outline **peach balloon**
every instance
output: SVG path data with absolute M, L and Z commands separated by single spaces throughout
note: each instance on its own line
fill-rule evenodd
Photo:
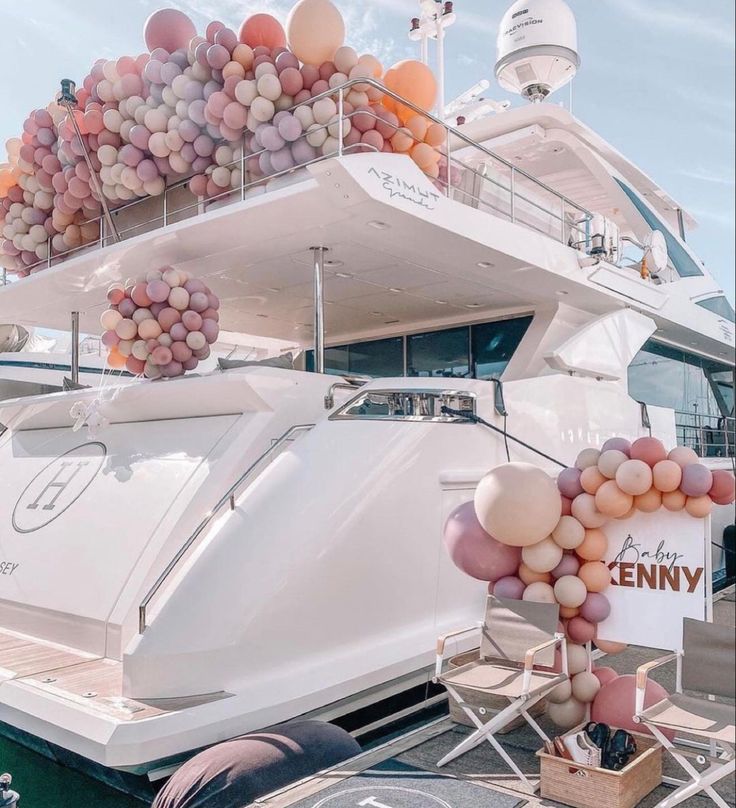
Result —
M 549 584 L 541 582 L 536 582 L 527 586 L 522 597 L 522 600 L 543 603 L 555 603 L 555 596 L 553 588 Z
M 598 511 L 595 505 L 595 498 L 586 492 L 576 497 L 572 503 L 572 514 L 585 528 L 589 529 L 602 527 L 608 521 L 608 517 Z
M 675 512 L 682 510 L 685 506 L 687 500 L 687 496 L 679 490 L 675 490 L 675 491 L 663 493 L 662 498 L 662 504 L 668 511 Z
M 596 647 L 604 653 L 613 655 L 621 653 L 627 649 L 628 645 L 623 643 L 612 641 L 596 639 L 595 642 Z
M 570 515 L 563 515 L 552 533 L 552 538 L 562 549 L 574 549 L 580 545 L 585 537 L 585 528 L 576 518 Z
M 625 453 L 619 450 L 611 449 L 601 453 L 597 465 L 598 469 L 603 476 L 609 479 L 614 479 L 618 467 L 624 462 L 629 459 Z
M 651 467 L 642 460 L 634 459 L 621 464 L 617 470 L 615 479 L 620 489 L 624 492 L 634 496 L 642 494 L 651 488 L 653 479 Z
M 397 63 L 387 70 L 384 77 L 384 83 L 387 89 L 411 102 L 416 106 L 425 110 L 430 110 L 435 102 L 437 87 L 435 78 L 430 68 L 418 60 L 405 60 Z M 384 106 L 397 114 L 400 120 L 404 123 L 416 114 L 415 110 L 393 100 L 388 96 L 384 97 Z
M 665 447 L 659 439 L 652 437 L 643 437 L 634 441 L 631 446 L 630 455 L 631 459 L 636 459 L 641 460 L 651 467 L 655 465 L 659 462 L 667 458 L 667 453 Z
M 547 572 L 540 573 L 533 570 L 522 562 L 518 571 L 518 576 L 526 586 L 539 582 L 549 583 L 553 580 L 551 574 Z
M 258 13 L 249 17 L 241 24 L 238 34 L 239 41 L 253 48 L 264 46 L 271 50 L 286 46 L 286 35 L 279 21 L 271 15 L 264 13 Z
M 682 477 L 682 468 L 674 460 L 664 459 L 655 464 L 652 471 L 654 487 L 663 493 L 674 491 L 679 487 Z
M 713 508 L 713 500 L 707 495 L 696 497 L 688 497 L 685 506 L 685 510 L 692 516 L 696 518 L 705 518 L 710 514 Z
M 639 495 L 634 498 L 634 507 L 639 511 L 646 513 L 654 513 L 662 507 L 662 494 L 657 488 L 653 487 L 643 494 Z
M 123 368 L 126 363 L 126 357 L 119 353 L 117 349 L 113 346 L 108 353 L 107 360 L 108 365 L 113 368 Z
M 614 518 L 620 517 L 627 513 L 631 510 L 633 502 L 633 497 L 620 489 L 615 480 L 610 479 L 601 485 L 595 495 L 595 504 L 597 509 L 604 515 Z
M 580 609 L 576 607 L 574 608 L 564 606 L 560 606 L 559 614 L 561 618 L 566 619 L 571 619 L 579 615 Z
M 678 464 L 682 468 L 690 464 L 699 462 L 699 457 L 695 451 L 692 448 L 679 446 L 671 450 L 668 455 L 668 459 Z
M 578 556 L 587 561 L 600 561 L 604 556 L 608 546 L 608 541 L 606 535 L 602 530 L 593 528 L 586 531 L 586 535 L 584 541 L 575 551 Z
M 606 564 L 600 561 L 588 561 L 581 566 L 578 572 L 578 576 L 584 583 L 588 592 L 592 592 L 599 593 L 603 591 L 610 585 L 611 579 L 610 572 Z
M 583 490 L 589 494 L 594 495 L 607 479 L 598 469 L 597 465 L 593 466 L 589 466 L 582 471 L 580 478 L 580 483 L 583 488 Z
M 484 529 L 502 543 L 522 547 L 535 544 L 549 536 L 560 520 L 561 512 L 561 500 L 555 481 L 538 467 L 528 463 L 513 462 L 498 466 L 483 477 L 477 487 L 474 498 L 476 515 Z
M 550 572 L 560 563 L 563 554 L 563 550 L 550 536 L 533 545 L 526 546 L 522 548 L 522 560 L 527 567 L 535 572 L 542 573 Z
M 343 44 L 345 37 L 345 26 L 341 13 L 330 0 L 300 0 L 292 8 L 288 15 L 285 28 L 289 47 L 301 62 L 312 65 L 319 65 L 333 60 L 336 52 Z

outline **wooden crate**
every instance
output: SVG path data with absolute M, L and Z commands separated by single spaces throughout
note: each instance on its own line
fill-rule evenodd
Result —
M 577 808 L 633 808 L 648 794 L 662 783 L 662 747 L 652 736 L 631 733 L 636 739 L 637 751 L 625 768 L 620 771 L 615 771 L 578 764 L 565 759 L 547 754 L 543 749 L 537 752 L 541 766 L 541 797 L 555 800 Z M 584 728 L 582 724 L 568 734 L 573 734 Z
M 465 702 L 476 708 L 485 708 L 488 713 L 484 716 L 474 709 L 475 714 L 484 723 L 488 722 L 493 714 L 508 706 L 509 702 L 507 698 L 469 691 L 464 694 Z M 449 711 L 451 720 L 455 723 L 476 728 L 463 709 L 450 697 L 449 702 Z M 479 650 L 475 649 L 455 656 L 449 659 L 448 666 L 453 669 L 477 660 L 479 656 Z M 522 716 L 518 716 L 504 728 L 494 734 L 503 735 L 525 725 L 526 721 Z M 534 718 L 543 714 L 546 709 L 546 699 L 541 699 L 528 710 L 529 714 Z

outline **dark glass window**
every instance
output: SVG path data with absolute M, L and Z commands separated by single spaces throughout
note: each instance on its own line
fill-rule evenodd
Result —
M 348 354 L 349 350 L 347 345 L 325 348 L 325 373 L 333 375 L 343 375 L 349 372 Z M 306 370 L 313 373 L 315 369 L 314 362 L 314 352 L 310 350 L 306 352 L 305 363 Z
M 349 346 L 349 369 L 351 373 L 359 375 L 377 377 L 395 377 L 404 375 L 403 346 L 403 341 L 401 337 L 355 343 Z
M 658 217 L 635 192 L 618 179 L 614 178 L 618 184 L 637 209 L 650 228 L 659 230 L 663 233 L 667 247 L 670 262 L 680 277 L 702 276 L 704 274 L 702 270 L 688 252 L 682 243 Z
M 408 336 L 408 375 L 418 377 L 464 378 L 469 376 L 469 327 L 457 328 Z
M 500 378 L 532 321 L 533 317 L 530 316 L 472 326 L 472 340 L 473 374 L 475 378 L 482 379 Z
M 734 309 L 725 296 L 718 296 L 696 302 L 698 305 L 731 322 L 736 322 L 736 318 L 734 313 Z

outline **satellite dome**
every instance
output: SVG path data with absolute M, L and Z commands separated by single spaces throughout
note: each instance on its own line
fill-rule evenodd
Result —
M 497 61 L 495 67 L 496 78 L 504 89 L 517 93 L 533 101 L 540 101 L 570 81 L 575 75 L 580 63 L 577 47 L 577 28 L 574 14 L 564 0 L 516 0 L 501 19 L 497 42 Z

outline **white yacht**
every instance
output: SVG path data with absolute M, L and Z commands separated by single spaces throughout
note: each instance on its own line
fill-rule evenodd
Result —
M 108 381 L 104 397 L 94 387 L 0 402 L 0 707 L 0 722 L 104 766 L 137 773 L 154 771 L 218 741 L 304 714 L 331 719 L 428 681 L 437 635 L 478 618 L 486 588 L 457 571 L 442 549 L 442 522 L 454 507 L 470 498 L 480 476 L 509 457 L 556 468 L 512 437 L 569 465 L 580 449 L 614 436 L 652 436 L 692 446 L 714 466 L 732 467 L 734 456 L 734 319 L 732 306 L 686 241 L 694 219 L 647 175 L 563 107 L 547 102 L 512 108 L 456 126 L 434 118 L 445 129 L 453 168 L 444 186 L 431 180 L 404 154 L 337 152 L 287 174 L 243 184 L 225 199 L 207 205 L 180 185 L 167 194 L 163 218 L 150 198 L 129 205 L 119 214 L 148 224 L 117 243 L 100 243 L 55 259 L 47 268 L 0 289 L 0 321 L 65 330 L 76 311 L 82 333 L 96 334 L 110 284 L 168 264 L 205 280 L 222 301 L 221 321 L 226 328 L 304 349 L 295 360 L 252 362 L 168 380 Z M 508 439 L 463 416 L 475 414 L 508 434 Z M 83 415 L 94 410 L 105 421 L 89 431 Z

